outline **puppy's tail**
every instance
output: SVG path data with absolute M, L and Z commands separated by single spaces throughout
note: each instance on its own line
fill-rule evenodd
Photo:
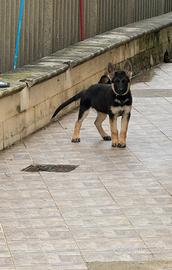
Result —
M 59 112 L 60 111 L 65 107 L 72 103 L 72 102 L 76 101 L 81 98 L 82 94 L 84 91 L 82 91 L 80 92 L 63 103 L 56 109 L 52 117 L 53 119 Z

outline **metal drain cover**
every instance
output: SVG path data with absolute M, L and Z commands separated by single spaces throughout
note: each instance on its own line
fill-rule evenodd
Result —
M 48 172 L 70 172 L 77 168 L 79 166 L 77 165 L 60 165 L 44 164 L 35 164 L 31 165 L 23 169 L 22 170 L 22 171 L 31 172 L 47 171 Z

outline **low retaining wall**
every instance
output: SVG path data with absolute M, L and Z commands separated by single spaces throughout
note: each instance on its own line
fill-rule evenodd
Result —
M 56 107 L 64 101 L 79 91 L 86 88 L 90 85 L 97 82 L 100 77 L 105 71 L 108 62 L 115 64 L 123 63 L 126 59 L 130 59 L 133 64 L 135 74 L 142 69 L 155 65 L 162 61 L 166 48 L 170 53 L 172 50 L 172 12 L 164 15 L 156 17 L 109 31 L 105 33 L 75 44 L 52 55 L 44 58 L 32 65 L 28 65 L 16 71 L 0 76 L 5 80 L 11 82 L 11 88 L 0 90 L 0 149 L 3 149 L 18 141 L 49 123 L 52 115 Z M 63 114 L 77 106 L 73 104 L 60 113 Z

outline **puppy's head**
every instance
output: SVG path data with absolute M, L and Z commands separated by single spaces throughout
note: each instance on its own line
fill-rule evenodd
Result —
M 108 65 L 108 69 L 109 75 L 111 79 L 114 89 L 115 93 L 118 95 L 125 95 L 128 91 L 130 87 L 130 83 L 132 75 L 132 67 L 130 62 L 126 62 L 123 70 L 117 71 L 116 72 L 112 64 L 113 63 L 109 63 Z

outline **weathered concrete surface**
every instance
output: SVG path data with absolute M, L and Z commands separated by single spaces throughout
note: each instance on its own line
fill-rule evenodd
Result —
M 139 77 L 132 87 L 134 101 L 126 149 L 111 149 L 111 143 L 102 141 L 94 125 L 95 113 L 91 112 L 83 125 L 80 144 L 71 144 L 70 138 L 77 115 L 76 111 L 62 118 L 48 127 L 43 129 L 7 150 L 0 152 L 0 270 L 88 270 L 87 262 L 91 270 L 114 270 L 113 266 L 120 270 L 118 262 L 122 262 L 121 269 L 131 269 L 131 261 L 139 270 L 138 262 L 146 262 L 145 269 L 158 270 L 170 270 L 172 258 L 172 137 L 172 64 L 164 64 Z M 67 164 L 80 165 L 77 169 L 69 173 L 32 173 L 20 171 L 32 163 L 42 164 Z M 108 120 L 104 123 L 105 129 L 109 130 Z M 160 267 L 154 267 L 158 260 Z M 129 266 L 126 262 L 130 262 Z
M 134 73 L 146 68 L 154 65 L 162 61 L 164 53 L 167 48 L 170 52 L 172 48 L 172 13 L 171 13 L 122 27 L 91 38 L 73 45 L 39 61 L 33 65 L 28 65 L 14 72 L 2 75 L 3 79 L 9 81 L 12 86 L 8 89 L 0 90 L 0 122 L 2 136 L 0 138 L 0 149 L 3 149 L 11 145 L 15 142 L 29 135 L 50 122 L 51 117 L 54 112 L 56 107 L 79 91 L 83 90 L 92 84 L 97 83 L 101 75 L 104 74 L 108 62 L 112 62 L 116 65 L 120 64 L 122 66 L 126 59 L 130 59 L 133 64 Z M 68 109 L 61 112 L 63 114 L 77 106 L 74 102 Z
M 18 90 L 23 88 L 25 85 L 19 81 L 28 81 L 32 85 L 38 83 L 65 72 L 68 68 L 72 68 L 107 52 L 109 52 L 109 61 L 111 61 L 115 64 L 123 61 L 145 51 L 149 52 L 148 57 L 152 54 L 154 64 L 156 64 L 163 59 L 163 55 L 166 49 L 172 50 L 171 40 L 172 36 L 171 30 L 172 26 L 172 12 L 127 25 L 104 33 L 77 43 L 67 48 L 58 51 L 50 56 L 45 57 L 31 65 L 26 65 L 22 68 L 17 69 L 15 72 L 10 72 L 5 74 L 1 74 L 1 77 L 11 82 L 11 88 L 6 89 L 6 94 L 8 94 L 18 87 Z M 100 67 L 99 72 L 105 71 L 105 65 Z M 145 66 L 150 66 L 150 58 L 145 64 Z M 120 52 L 122 48 L 118 48 L 124 45 L 124 52 Z M 3 94 L 3 91 L 0 91 L 0 98 Z M 113 49 L 118 49 L 120 50 L 110 51 Z M 133 45 L 131 41 L 135 41 Z

